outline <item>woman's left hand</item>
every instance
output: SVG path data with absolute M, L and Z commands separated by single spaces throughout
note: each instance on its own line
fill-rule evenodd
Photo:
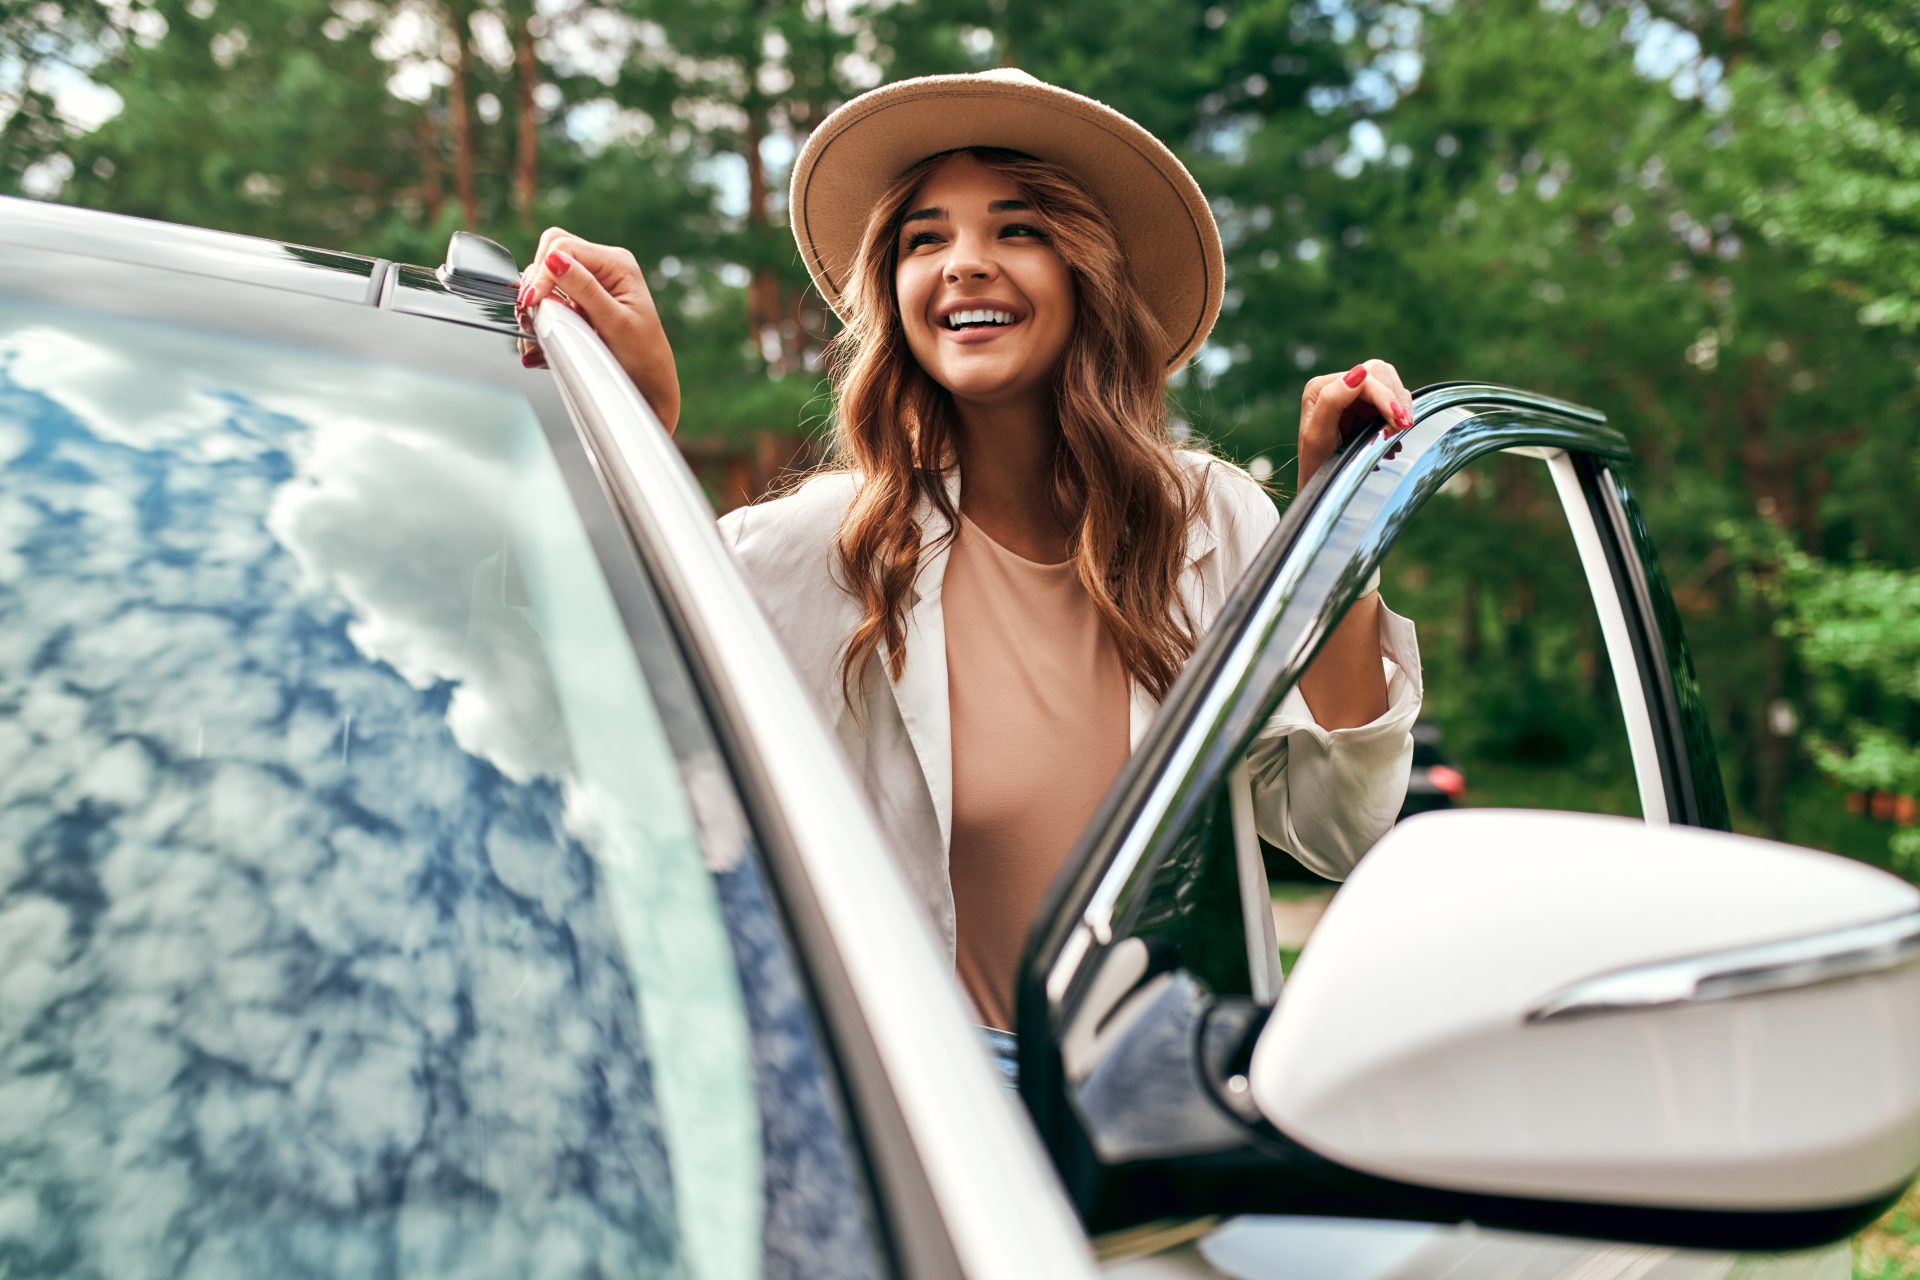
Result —
M 1373 358 L 1343 373 L 1321 375 L 1308 381 L 1303 394 L 1299 439 L 1299 482 L 1301 486 L 1365 424 L 1377 417 L 1385 420 L 1389 435 L 1412 427 L 1411 397 L 1393 364 Z

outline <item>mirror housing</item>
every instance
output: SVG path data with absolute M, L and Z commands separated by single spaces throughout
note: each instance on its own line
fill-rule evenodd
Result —
M 1460 810 L 1403 822 L 1368 855 L 1317 927 L 1253 1053 L 1247 1079 L 1259 1114 L 1288 1139 L 1349 1170 L 1438 1190 L 1613 1206 L 1767 1214 L 1819 1213 L 1884 1203 L 1909 1182 L 1920 1154 L 1920 892 L 1889 875 L 1840 858 L 1722 832 L 1573 814 Z
M 1844 1238 L 1879 1216 L 1907 1185 L 1920 1155 L 1920 892 L 1886 874 L 1842 859 L 1710 830 L 1541 812 L 1447 811 L 1404 821 L 1364 858 L 1310 939 L 1275 1006 L 1216 992 L 1151 950 L 1082 1009 L 1095 1034 L 1062 1043 L 1073 1022 L 1046 1023 L 1031 985 L 1021 993 L 1021 1092 L 1080 1216 L 1096 1233 L 1172 1216 L 1287 1214 L 1447 1223 L 1720 1250 L 1796 1250 Z

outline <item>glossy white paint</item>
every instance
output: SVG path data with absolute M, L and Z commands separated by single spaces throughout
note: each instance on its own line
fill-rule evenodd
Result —
M 1755 1210 L 1811 1209 L 1857 1203 L 1898 1188 L 1920 1163 L 1920 967 L 1744 998 L 1530 1023 L 1525 1018 L 1552 994 L 1617 969 L 1865 924 L 1915 910 L 1920 893 L 1889 875 L 1836 857 L 1729 834 L 1587 815 L 1494 811 L 1423 814 L 1400 825 L 1368 855 L 1325 915 L 1302 956 L 1251 1063 L 1254 1099 L 1280 1130 L 1333 1160 L 1380 1176 L 1451 1189 L 1607 1203 Z
M 1484 1229 L 1468 1224 L 1455 1226 L 1303 1217 L 1258 1216 L 1234 1219 L 1197 1240 L 1169 1252 L 1110 1265 L 1105 1274 L 1113 1280 L 1340 1280 L 1783 1280 L 1846 1280 L 1852 1273 L 1850 1248 L 1845 1242 L 1794 1253 L 1742 1254 L 1577 1240 Z

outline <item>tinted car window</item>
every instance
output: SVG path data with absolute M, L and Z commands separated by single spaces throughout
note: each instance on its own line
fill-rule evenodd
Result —
M 643 581 L 612 591 L 540 422 L 524 399 L 469 381 L 142 322 L 38 309 L 0 309 L 0 1273 L 12 1275 L 864 1275 L 876 1272 L 872 1219 L 795 963 L 755 859 L 752 837 Z
M 1426 698 L 1415 734 L 1414 771 L 1403 816 L 1438 809 L 1468 807 L 1529 808 L 1642 816 L 1629 737 L 1590 584 L 1546 464 L 1532 458 L 1505 453 L 1479 459 L 1456 474 L 1401 532 L 1383 569 L 1383 597 L 1419 626 Z

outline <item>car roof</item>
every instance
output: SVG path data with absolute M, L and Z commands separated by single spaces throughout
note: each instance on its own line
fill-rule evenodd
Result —
M 513 288 L 499 279 L 502 269 L 511 277 L 512 258 L 502 246 L 456 231 L 447 262 L 438 270 L 385 259 L 17 197 L 0 197 L 0 243 L 223 279 L 512 334 L 521 333 L 513 312 Z M 470 264 L 482 253 L 492 271 L 459 271 L 463 258 Z

